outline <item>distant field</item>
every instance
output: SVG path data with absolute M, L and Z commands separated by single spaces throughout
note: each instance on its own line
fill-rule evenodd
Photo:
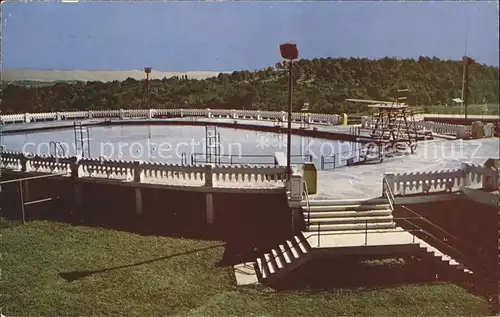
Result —
M 468 105 L 467 109 L 467 113 L 471 115 L 499 115 L 499 109 L 500 105 L 490 104 L 471 104 L 473 105 Z M 433 106 L 420 106 L 424 111 L 428 113 L 445 114 L 464 114 L 464 109 L 456 105 L 449 106 L 435 105 Z
M 2 69 L 2 81 L 28 81 L 37 82 L 72 81 L 102 81 L 104 82 L 117 80 L 120 81 L 124 80 L 129 77 L 136 79 L 144 79 L 146 74 L 141 70 L 105 71 L 97 70 L 93 71 L 85 70 L 53 70 L 9 69 Z M 186 75 L 192 79 L 203 79 L 216 76 L 220 73 L 216 71 L 200 71 L 178 72 L 174 72 L 158 71 L 153 69 L 150 78 L 155 79 L 161 79 L 165 77 L 181 76 Z
M 173 238 L 145 236 L 103 229 L 97 229 L 43 221 L 30 222 L 24 226 L 3 220 L 0 232 L 2 236 L 2 270 L 0 306 L 3 315 L 10 316 L 229 316 L 434 316 L 485 316 L 491 314 L 489 305 L 483 298 L 477 297 L 454 285 L 444 284 L 400 286 L 375 289 L 340 289 L 305 293 L 296 291 L 278 292 L 262 287 L 236 287 L 231 267 L 219 267 L 218 262 L 223 258 L 224 244 L 217 241 L 201 241 Z

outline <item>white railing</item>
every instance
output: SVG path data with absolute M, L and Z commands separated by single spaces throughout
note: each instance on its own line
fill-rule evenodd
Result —
M 434 192 L 452 192 L 457 191 L 464 187 L 498 188 L 500 178 L 500 174 L 498 170 L 488 168 L 479 166 L 462 163 L 461 169 L 415 173 L 391 174 L 385 174 L 383 182 L 387 182 L 387 185 L 394 195 L 422 194 L 426 194 Z
M 79 159 L 75 157 L 63 158 L 52 156 L 33 156 L 15 152 L 4 152 L 1 156 L 1 167 L 8 170 L 28 172 L 51 173 L 64 173 L 68 176 L 79 178 L 86 178 L 105 179 L 126 182 L 133 182 L 179 186 L 193 186 L 250 188 L 269 188 L 284 187 L 285 173 L 285 168 L 278 167 L 242 166 L 186 166 L 171 164 L 145 163 L 138 161 L 122 161 L 99 159 Z
M 287 116 L 286 112 L 280 111 L 239 110 L 230 109 L 118 109 L 120 110 L 74 111 L 43 113 L 32 113 L 5 115 L 0 116 L 0 121 L 5 124 L 24 123 L 53 120 L 64 120 L 87 119 L 97 118 L 134 119 L 150 119 L 163 116 L 186 117 L 222 118 L 258 120 L 279 121 L 287 121 Z M 335 114 L 299 113 L 292 113 L 292 120 L 295 122 L 301 122 L 306 121 L 307 123 L 337 125 L 341 123 L 340 116 Z

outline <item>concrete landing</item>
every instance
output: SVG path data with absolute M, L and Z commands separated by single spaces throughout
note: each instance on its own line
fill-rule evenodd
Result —
M 238 264 L 234 266 L 234 269 L 237 285 L 241 286 L 246 285 L 251 285 L 258 284 L 258 280 L 257 275 L 254 268 L 254 263 L 252 262 L 248 262 L 244 263 Z
M 326 248 L 349 247 L 372 246 L 392 245 L 415 244 L 420 242 L 420 240 L 412 234 L 399 227 L 394 229 L 374 230 L 368 230 L 366 236 L 364 231 L 356 230 L 357 231 L 331 232 L 320 232 L 320 235 L 316 232 L 303 232 L 303 234 L 307 239 L 312 248 Z

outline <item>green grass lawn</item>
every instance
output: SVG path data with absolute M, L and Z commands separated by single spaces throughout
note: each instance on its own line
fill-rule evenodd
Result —
M 161 237 L 142 236 L 123 232 L 83 227 L 75 227 L 65 224 L 41 221 L 31 222 L 23 226 L 4 222 L 1 230 L 2 242 L 2 266 L 0 286 L 1 292 L 0 304 L 3 314 L 9 316 L 218 316 L 365 316 L 456 315 L 483 316 L 491 314 L 489 304 L 483 299 L 472 295 L 457 286 L 445 284 L 404 286 L 371 290 L 358 290 L 338 289 L 320 293 L 294 292 L 278 293 L 266 287 L 236 287 L 232 268 L 217 267 L 224 253 L 223 243 L 215 241 L 202 241 Z

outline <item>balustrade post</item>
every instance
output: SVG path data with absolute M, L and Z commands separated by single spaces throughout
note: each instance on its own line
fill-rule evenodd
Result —
M 142 162 L 140 161 L 134 161 L 133 173 L 134 173 L 133 175 L 134 179 L 133 177 L 134 182 L 138 182 L 139 183 L 141 182 L 142 168 Z
M 22 172 L 27 172 L 28 170 L 28 159 L 24 153 L 22 153 L 20 157 L 20 161 L 21 169 Z
M 207 224 L 209 224 L 210 225 L 214 223 L 214 215 L 213 198 L 213 194 L 211 193 L 206 193 L 206 216 Z
M 303 192 L 303 180 L 301 175 L 299 174 L 293 174 L 287 187 L 289 188 L 290 192 L 290 203 L 291 207 L 299 207 L 301 204 L 303 197 L 302 198 Z
M 291 210 L 291 232 L 294 233 L 301 230 L 302 222 L 299 222 L 298 220 L 303 211 L 302 212 L 303 188 L 303 180 L 301 175 L 294 173 L 291 177 L 289 181 L 286 182 L 286 189 L 289 193 L 288 205 Z
M 79 178 L 79 161 L 78 157 L 74 156 L 72 157 L 71 158 L 70 164 L 71 178 L 74 180 L 78 178 Z
M 81 188 L 79 182 L 77 181 L 79 177 L 79 169 L 80 165 L 79 162 L 79 158 L 73 155 L 70 162 L 70 169 L 71 173 L 70 175 L 72 182 L 73 191 L 74 211 L 69 212 L 71 218 L 73 218 L 73 214 L 76 213 L 77 215 L 80 214 L 83 208 L 83 201 Z
M 134 188 L 135 198 L 135 211 L 137 215 L 139 215 L 143 213 L 142 195 L 140 187 L 136 187 Z
M 467 187 L 471 186 L 472 182 L 471 177 L 469 165 L 466 163 L 461 163 L 462 177 L 462 187 Z
M 205 164 L 205 186 L 208 187 L 213 187 L 213 176 L 212 165 L 207 164 L 206 166 Z

